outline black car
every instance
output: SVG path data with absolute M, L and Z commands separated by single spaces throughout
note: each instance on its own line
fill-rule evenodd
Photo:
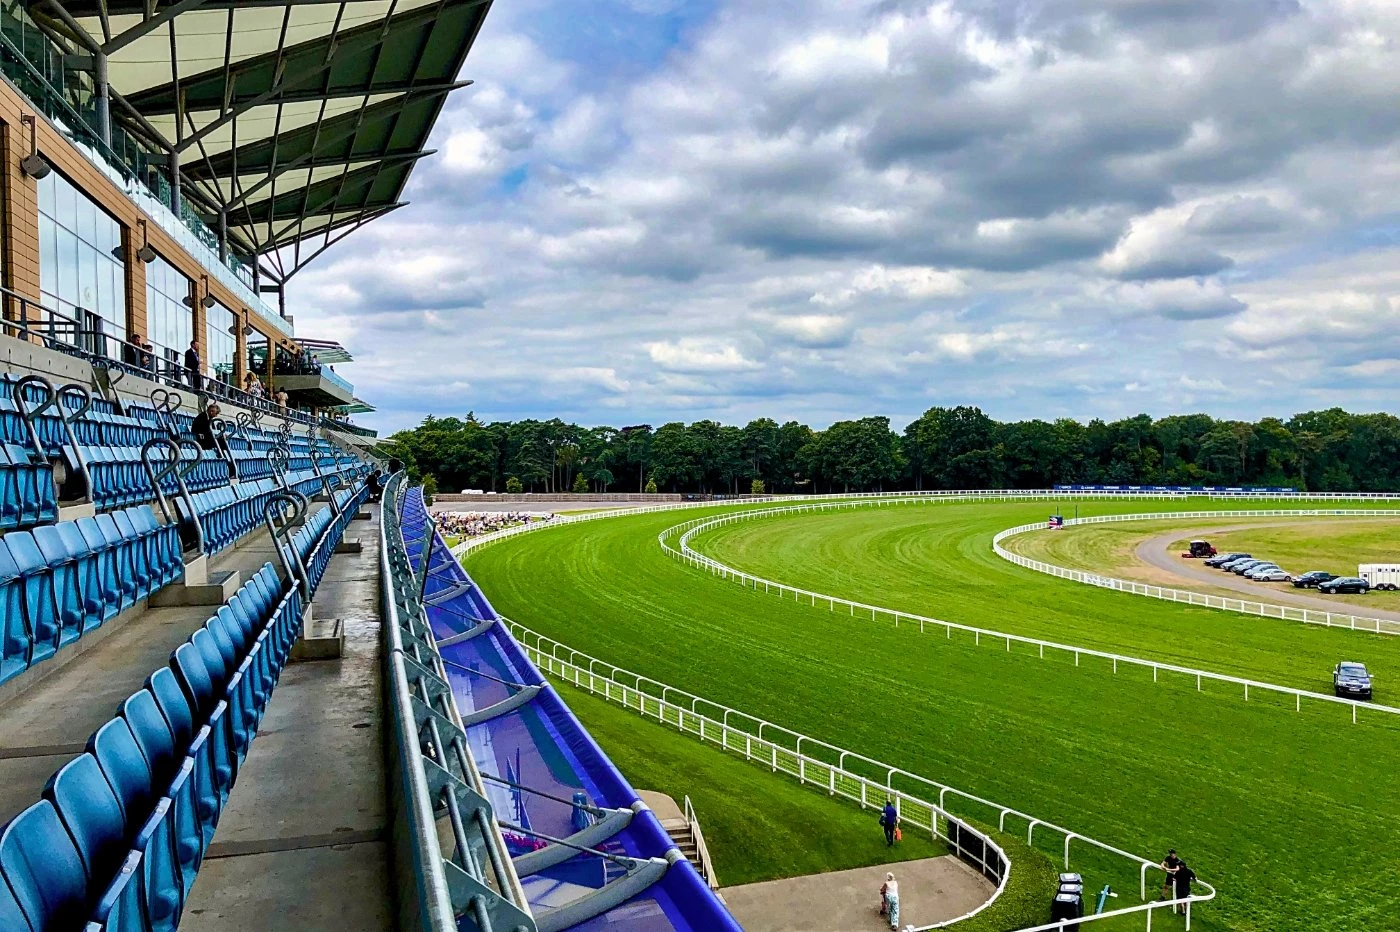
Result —
M 1334 669 L 1333 679 L 1335 696 L 1346 698 L 1368 700 L 1372 700 L 1372 679 L 1364 664 L 1356 662 L 1340 662 Z
M 1325 571 L 1310 571 L 1293 578 L 1293 586 L 1299 588 L 1306 588 L 1315 587 L 1338 578 L 1336 575 Z
M 1366 593 L 1370 587 L 1366 580 L 1357 577 L 1336 577 L 1317 586 L 1319 592 L 1326 594 L 1351 593 Z
M 1209 558 L 1204 561 L 1204 565 L 1214 567 L 1219 567 L 1228 562 L 1235 560 L 1250 558 L 1251 554 L 1239 552 L 1231 552 L 1233 553 L 1222 554 Z

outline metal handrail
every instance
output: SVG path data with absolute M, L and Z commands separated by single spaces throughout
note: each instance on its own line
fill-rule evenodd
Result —
M 407 864 L 400 863 L 400 927 L 425 932 L 448 932 L 459 928 L 459 920 L 474 921 L 478 932 L 535 932 L 526 897 L 486 796 L 482 779 L 472 758 L 417 587 L 398 512 L 406 496 L 405 475 L 401 470 L 386 481 L 381 524 L 381 579 L 388 645 L 386 661 L 397 768 L 396 815 L 403 819 L 403 831 L 395 830 L 396 850 L 408 853 Z M 437 824 L 441 815 L 446 817 L 453 848 L 449 856 L 439 840 Z M 426 564 L 432 554 L 425 548 L 419 558 Z M 412 884 L 414 897 L 405 896 Z
M 689 795 L 685 795 L 683 805 L 683 814 L 686 821 L 694 843 L 701 873 L 712 890 L 719 890 L 720 886 L 707 845 L 705 841 L 699 820 Z

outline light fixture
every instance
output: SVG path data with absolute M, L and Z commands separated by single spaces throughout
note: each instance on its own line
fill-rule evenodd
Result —
M 20 164 L 21 169 L 24 174 L 36 180 L 40 180 L 51 174 L 52 166 L 37 152 L 37 118 L 33 115 L 26 114 L 21 117 L 22 124 L 27 124 L 30 129 L 30 153 L 21 159 Z
M 136 255 L 141 262 L 149 264 L 157 258 L 157 254 L 153 248 L 149 245 L 147 231 L 146 220 L 137 220 L 142 231 L 143 239 L 143 245 L 137 250 Z
M 206 309 L 210 309 L 214 307 L 217 302 L 212 296 L 207 275 L 201 275 L 201 280 L 204 287 L 204 296 L 201 300 L 202 306 Z

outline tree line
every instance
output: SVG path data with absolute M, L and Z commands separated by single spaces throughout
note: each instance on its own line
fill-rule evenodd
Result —
M 384 453 L 403 459 L 416 476 L 433 478 L 441 490 L 747 493 L 1033 488 L 1064 484 L 1131 484 L 1291 486 L 1310 491 L 1394 491 L 1400 488 L 1400 419 L 1388 414 L 1353 414 L 1337 408 L 1257 421 L 1219 420 L 1203 413 L 1154 419 L 1145 414 L 1115 421 L 1031 420 L 1000 423 L 973 406 L 932 407 L 900 432 L 892 431 L 888 418 L 875 416 L 837 422 L 823 430 L 761 417 L 742 427 L 706 420 L 650 425 L 583 427 L 556 419 L 485 423 L 475 417 L 428 417 L 417 427 L 394 434 L 383 444 Z

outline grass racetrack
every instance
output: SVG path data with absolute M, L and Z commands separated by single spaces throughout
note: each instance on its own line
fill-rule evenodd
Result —
M 693 692 L 1151 857 L 1174 845 L 1221 895 L 1194 915 L 1195 928 L 1253 930 L 1376 930 L 1400 928 L 1400 876 L 1392 869 L 1400 835 L 1399 725 L 1373 712 L 1353 726 L 1344 708 L 1253 694 L 1249 702 L 1222 684 L 1195 691 L 1194 681 L 1152 682 L 1150 672 L 1047 656 L 962 635 L 865 621 L 741 588 L 664 556 L 655 534 L 697 513 L 632 515 L 523 535 L 471 554 L 467 566 L 501 612 L 571 646 Z M 1325 691 L 1328 671 L 1341 653 L 1367 661 L 1377 673 L 1379 702 L 1400 672 L 1400 640 L 1191 608 L 1065 582 L 1013 566 L 990 552 L 995 531 L 1045 517 L 1047 503 L 919 505 L 762 519 L 720 528 L 695 540 L 696 548 L 741 568 L 806 588 L 955 621 Z M 1085 872 L 1091 888 L 1107 881 L 1136 903 L 1136 874 Z M 1080 514 L 1171 509 L 1165 502 L 1085 503 Z M 1180 921 L 1158 916 L 1153 928 L 1172 928 Z M 815 823 L 806 829 L 814 844 L 826 829 Z

